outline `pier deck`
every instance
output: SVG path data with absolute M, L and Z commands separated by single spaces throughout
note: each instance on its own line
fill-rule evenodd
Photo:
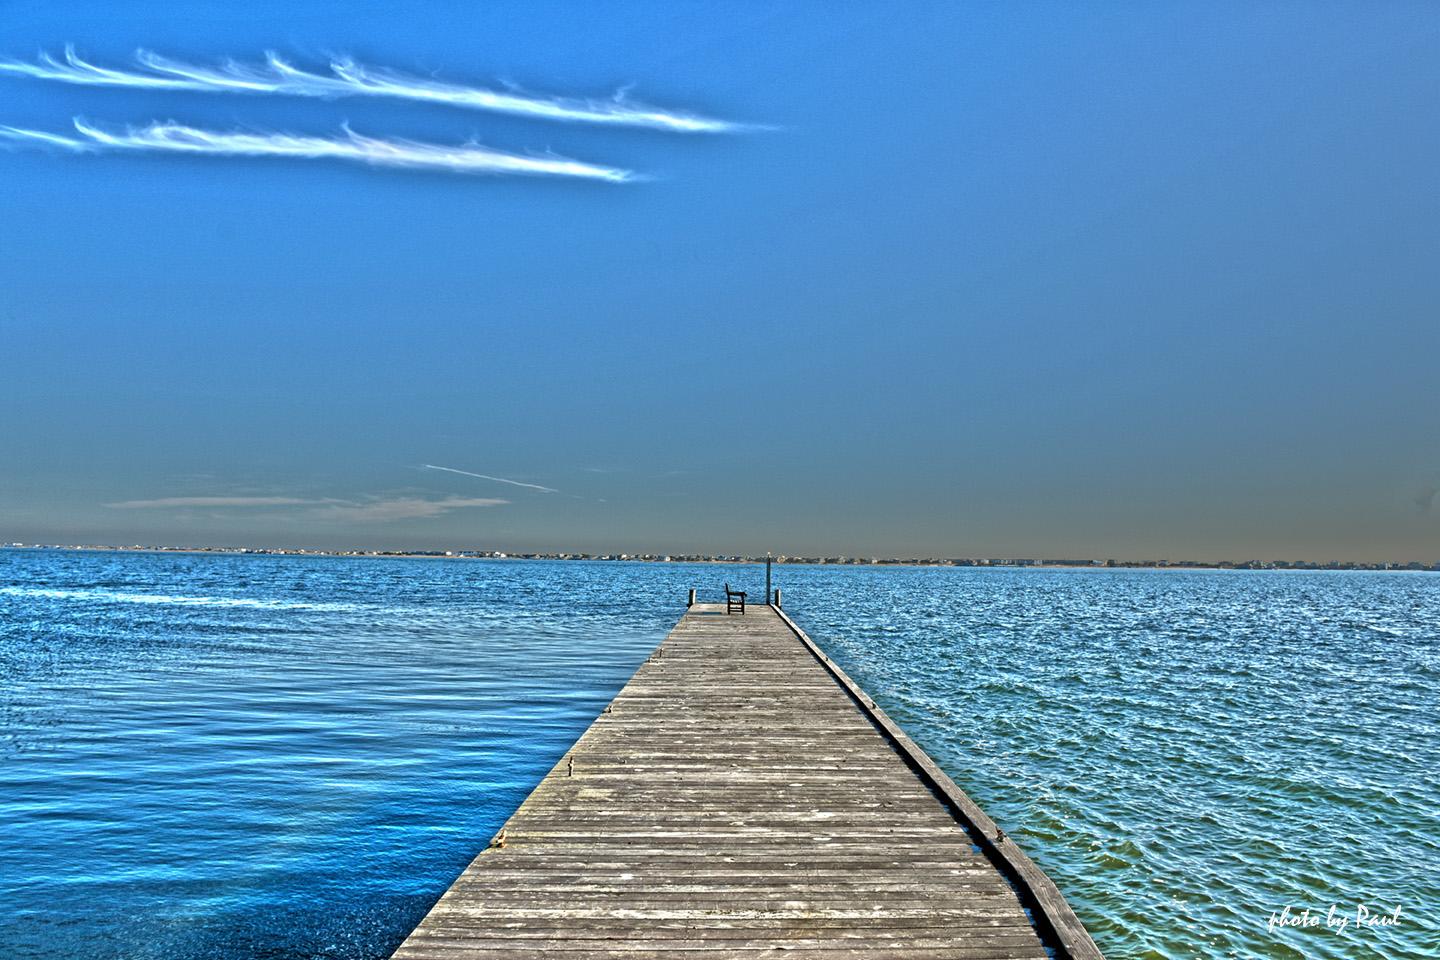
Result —
M 393 956 L 404 960 L 624 958 L 630 960 L 797 955 L 805 960 L 1045 958 L 1049 946 L 1060 957 L 1097 958 L 1101 955 L 1053 886 L 1007 839 L 995 840 L 995 827 L 782 613 L 761 605 L 728 617 L 722 604 L 690 607 L 673 631 L 438 902 Z

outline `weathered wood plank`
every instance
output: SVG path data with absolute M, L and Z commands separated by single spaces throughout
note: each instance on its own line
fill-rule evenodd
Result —
M 1046 957 L 1046 945 L 1029 912 L 1038 896 L 1026 887 L 1026 903 L 1001 870 L 1015 865 L 984 849 L 987 821 L 967 820 L 905 740 L 898 742 L 887 718 L 783 616 L 772 608 L 751 606 L 745 616 L 724 616 L 722 607 L 695 605 L 394 954 L 402 960 L 497 960 L 551 956 L 641 960 L 689 954 L 707 960 L 794 951 L 808 960 L 910 958 L 921 960 L 1001 960 Z M 1062 955 L 1097 959 L 1100 954 L 1053 943 Z

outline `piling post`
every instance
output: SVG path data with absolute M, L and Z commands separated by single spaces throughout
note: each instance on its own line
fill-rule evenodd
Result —
M 773 604 L 776 608 L 780 608 L 782 606 L 781 599 L 781 588 L 775 588 L 773 599 Z
M 696 601 L 696 588 L 692 588 L 688 590 L 687 609 L 694 606 Z
M 767 551 L 766 566 L 766 570 L 765 593 L 767 604 L 771 602 L 772 593 L 771 590 L 771 573 L 772 555 L 770 551 Z

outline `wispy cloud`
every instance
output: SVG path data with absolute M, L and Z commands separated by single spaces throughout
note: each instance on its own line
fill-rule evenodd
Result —
M 57 148 L 83 153 L 114 151 L 167 152 L 215 156 L 345 160 L 381 167 L 440 170 L 457 173 L 552 176 L 623 182 L 639 179 L 632 171 L 547 155 L 524 155 L 502 152 L 471 143 L 455 146 L 400 139 L 385 139 L 363 136 L 346 128 L 342 137 L 317 137 L 275 132 L 208 131 L 171 122 L 125 127 L 121 132 L 107 131 L 80 118 L 74 118 L 75 136 L 0 125 L 0 141 Z
M 536 484 L 499 477 L 481 474 L 463 470 L 430 464 L 423 464 L 422 468 L 447 472 L 511 485 L 535 490 L 546 493 L 559 493 L 556 489 Z
M 435 517 L 458 509 L 492 507 L 508 504 L 507 500 L 495 498 L 450 497 L 435 499 L 419 497 L 377 497 L 354 500 L 330 498 L 257 497 L 194 496 L 134 500 L 106 503 L 107 507 L 121 509 L 300 507 L 303 519 L 361 522 L 385 522 L 397 520 Z
M 42 53 L 35 62 L 0 58 L 0 71 L 33 78 L 76 84 L 151 89 L 286 95 L 329 98 L 355 96 L 398 98 L 556 121 L 631 126 L 687 133 L 717 133 L 745 129 L 742 125 L 679 111 L 661 109 L 628 100 L 622 91 L 609 99 L 600 100 L 531 94 L 516 90 L 499 90 L 446 82 L 363 65 L 349 58 L 332 59 L 325 74 L 296 68 L 271 51 L 260 65 L 229 61 L 214 67 L 188 63 L 141 50 L 134 54 L 139 70 L 106 68 L 81 59 L 69 45 L 62 59 Z
M 259 507 L 299 505 L 320 502 L 315 500 L 287 497 L 247 497 L 193 496 L 135 500 L 106 503 L 106 507 L 122 509 L 171 508 L 180 507 Z
M 404 498 L 395 498 L 348 504 L 333 503 L 316 513 L 319 518 L 362 522 L 385 522 L 397 520 L 433 517 L 459 509 L 500 506 L 510 502 L 504 499 L 451 497 L 442 499 Z

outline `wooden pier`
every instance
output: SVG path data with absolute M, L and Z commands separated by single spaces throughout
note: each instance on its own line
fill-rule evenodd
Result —
M 726 615 L 724 605 L 692 605 L 662 644 L 443 896 L 393 956 L 402 960 L 746 958 L 792 955 L 808 960 L 978 960 L 986 958 L 1102 957 L 1052 882 L 778 608 L 752 604 L 745 615 Z

